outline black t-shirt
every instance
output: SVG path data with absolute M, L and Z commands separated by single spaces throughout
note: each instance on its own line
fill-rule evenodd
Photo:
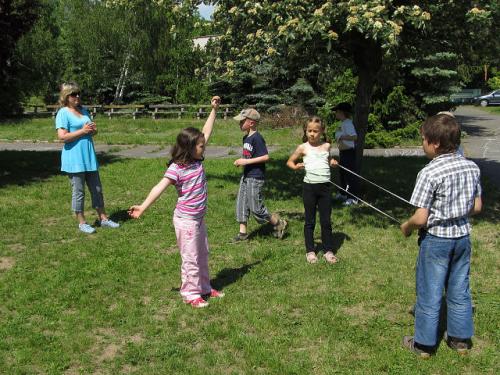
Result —
M 261 134 L 256 132 L 249 136 L 245 135 L 243 138 L 243 158 L 248 159 L 260 157 L 268 154 L 268 152 L 265 141 Z M 256 163 L 258 164 L 244 165 L 244 177 L 249 177 L 259 179 L 265 179 L 265 163 Z

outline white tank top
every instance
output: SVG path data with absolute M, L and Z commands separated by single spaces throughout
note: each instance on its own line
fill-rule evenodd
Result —
M 304 145 L 306 149 L 306 153 L 303 158 L 306 173 L 303 181 L 310 184 L 325 183 L 330 181 L 331 176 L 330 176 L 329 153 L 328 151 L 322 150 L 318 147 L 313 147 L 307 141 Z

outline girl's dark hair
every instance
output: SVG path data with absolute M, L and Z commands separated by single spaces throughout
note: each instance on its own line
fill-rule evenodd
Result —
M 197 143 L 204 135 L 201 131 L 193 127 L 189 127 L 182 130 L 177 136 L 176 143 L 173 147 L 171 151 L 171 159 L 168 164 L 169 165 L 173 163 L 184 165 L 188 165 L 198 160 L 194 156 L 195 151 Z
M 442 154 L 455 152 L 459 147 L 461 139 L 461 131 L 460 126 L 454 117 L 447 114 L 440 114 L 429 117 L 423 124 L 420 129 L 420 133 L 427 141 L 429 143 L 439 144 L 438 153 Z
M 311 116 L 305 124 L 304 123 L 303 130 L 303 139 L 302 137 L 303 142 L 307 142 L 307 134 L 306 136 L 307 126 L 311 123 L 319 123 L 320 126 L 323 132 L 323 141 L 325 142 L 329 142 L 326 132 L 326 126 L 323 121 L 319 117 L 315 116 Z

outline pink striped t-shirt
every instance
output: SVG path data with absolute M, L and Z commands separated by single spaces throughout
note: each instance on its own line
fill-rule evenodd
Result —
M 192 218 L 197 219 L 203 217 L 206 211 L 207 201 L 207 185 L 206 178 L 203 166 L 201 162 L 197 161 L 188 165 L 181 165 L 173 163 L 169 166 L 164 176 L 174 181 L 178 194 L 178 198 L 174 215 L 183 218 Z

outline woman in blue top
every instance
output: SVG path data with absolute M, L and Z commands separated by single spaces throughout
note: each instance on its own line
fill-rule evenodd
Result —
M 63 83 L 61 86 L 59 103 L 60 107 L 56 116 L 56 127 L 59 140 L 64 142 L 61 158 L 61 171 L 66 172 L 70 179 L 72 187 L 72 208 L 79 223 L 79 229 L 85 233 L 94 233 L 95 229 L 86 222 L 84 212 L 85 182 L 92 195 L 92 206 L 96 209 L 98 216 L 98 223 L 103 227 L 118 228 L 119 224 L 109 219 L 104 210 L 104 202 L 98 168 L 98 164 L 92 138 L 97 132 L 96 124 L 91 119 L 89 112 L 81 106 L 80 89 L 76 83 Z

